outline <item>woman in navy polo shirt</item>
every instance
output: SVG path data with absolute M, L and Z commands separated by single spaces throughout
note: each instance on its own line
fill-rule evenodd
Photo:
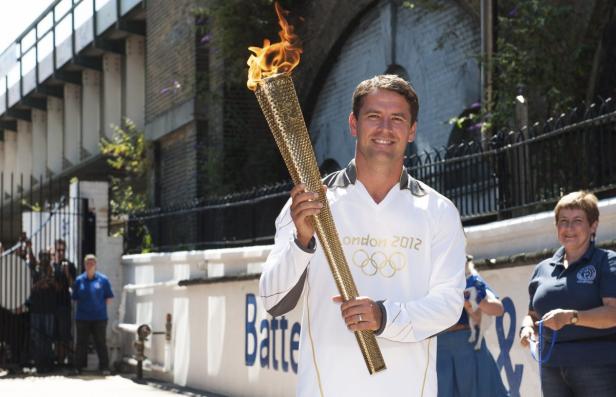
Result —
M 541 380 L 544 396 L 586 396 L 599 397 L 616 396 L 616 252 L 596 248 L 594 243 L 599 217 L 597 198 L 591 193 L 580 191 L 565 195 L 557 204 L 554 211 L 558 238 L 562 246 L 551 258 L 543 261 L 536 266 L 529 284 L 530 301 L 528 314 L 524 319 L 520 332 L 521 344 L 526 347 L 536 340 L 539 319 L 543 324 L 542 357 L 550 357 L 542 364 Z M 555 342 L 551 348 L 553 338 Z

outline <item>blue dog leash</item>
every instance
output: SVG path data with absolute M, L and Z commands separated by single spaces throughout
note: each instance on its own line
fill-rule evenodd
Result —
M 533 355 L 533 357 L 539 364 L 540 387 L 542 383 L 542 368 L 543 364 L 547 362 L 550 358 L 552 354 L 556 339 L 558 331 L 553 331 L 553 333 L 549 349 L 546 355 L 546 357 L 542 357 L 543 349 L 543 320 L 537 322 L 538 324 L 538 333 L 539 333 L 537 342 L 538 358 Z

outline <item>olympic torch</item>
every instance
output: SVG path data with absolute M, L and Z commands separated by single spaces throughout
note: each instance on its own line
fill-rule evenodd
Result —
M 317 192 L 323 207 L 318 215 L 312 219 L 317 236 L 328 262 L 338 290 L 345 301 L 355 298 L 358 294 L 351 272 L 345 258 L 325 193 L 322 188 L 321 178 L 313 149 L 290 74 L 291 70 L 298 65 L 301 52 L 297 37 L 293 32 L 293 27 L 287 23 L 277 2 L 275 6 L 281 28 L 279 34 L 281 42 L 270 45 L 270 41 L 265 38 L 263 48 L 255 47 L 248 48 L 254 53 L 248 60 L 249 69 L 248 88 L 254 91 L 294 184 L 304 183 L 308 191 Z M 381 352 L 372 331 L 355 331 L 355 335 L 369 372 L 373 374 L 386 368 Z

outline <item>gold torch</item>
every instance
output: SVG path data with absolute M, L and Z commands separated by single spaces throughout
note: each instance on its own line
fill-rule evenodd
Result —
M 269 40 L 265 39 L 263 48 L 253 47 L 248 48 L 255 54 L 248 59 L 249 71 L 248 88 L 254 91 L 294 184 L 305 183 L 307 191 L 318 192 L 320 202 L 324 205 L 318 216 L 312 217 L 317 236 L 326 256 L 338 290 L 345 301 L 359 296 L 343 252 L 338 235 L 322 184 L 317 162 L 301 110 L 290 72 L 299 62 L 301 50 L 297 42 L 297 37 L 293 32 L 293 27 L 286 22 L 281 7 L 276 3 L 276 10 L 281 28 L 279 34 L 281 42 L 270 45 Z M 382 355 L 372 331 L 356 331 L 355 335 L 369 372 L 373 374 L 386 368 Z

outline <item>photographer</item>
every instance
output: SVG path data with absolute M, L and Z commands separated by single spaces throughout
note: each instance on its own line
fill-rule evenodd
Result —
M 71 261 L 66 258 L 66 242 L 60 238 L 55 241 L 53 252 L 53 263 L 54 277 L 59 287 L 57 293 L 57 298 L 55 330 L 54 334 L 56 359 L 59 365 L 70 364 L 72 359 L 69 354 L 70 348 L 72 344 L 72 328 L 71 293 L 70 289 L 76 277 L 76 267 Z
M 31 294 L 29 300 L 30 322 L 30 326 L 32 345 L 32 355 L 34 359 L 37 372 L 42 373 L 48 372 L 52 367 L 52 345 L 54 334 L 54 316 L 56 309 L 56 297 L 59 286 L 54 277 L 53 271 L 50 261 L 50 254 L 46 251 L 40 251 L 38 262 L 32 253 L 31 243 L 28 239 L 26 242 L 28 263 L 31 271 L 32 283 Z

